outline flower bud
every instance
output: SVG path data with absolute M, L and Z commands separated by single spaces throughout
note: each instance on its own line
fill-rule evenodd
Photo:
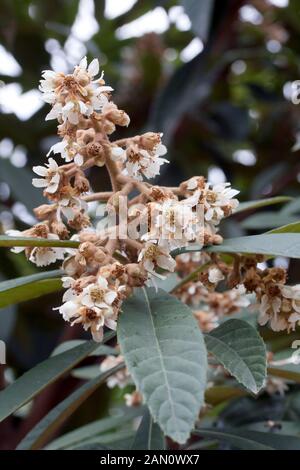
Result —
M 49 216 L 50 214 L 56 210 L 56 208 L 52 205 L 45 204 L 38 207 L 33 210 L 35 215 L 37 218 L 42 220 Z
M 161 143 L 161 133 L 147 132 L 140 137 L 140 146 L 147 150 L 152 150 L 158 145 Z
M 80 193 L 78 194 L 84 193 L 89 191 L 90 187 L 88 179 L 82 174 L 78 172 L 75 177 L 75 189 Z

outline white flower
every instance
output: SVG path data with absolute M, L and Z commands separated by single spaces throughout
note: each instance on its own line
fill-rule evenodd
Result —
M 106 326 L 111 329 L 116 330 L 116 322 L 117 314 L 112 307 L 100 308 L 96 306 L 90 307 L 82 304 L 84 293 L 76 296 L 72 296 L 70 301 L 68 300 L 55 310 L 59 310 L 65 321 L 71 322 L 71 326 L 80 322 L 85 330 L 90 329 L 94 340 L 98 342 L 102 340 L 103 336 L 103 327 Z
M 295 285 L 293 286 L 283 286 L 282 290 L 282 294 L 286 299 L 290 299 L 292 304 L 292 308 L 298 313 L 300 313 L 300 285 Z
M 79 75 L 83 73 L 88 75 L 90 79 L 93 79 L 99 72 L 99 63 L 98 59 L 93 59 L 91 63 L 88 66 L 87 61 L 87 57 L 85 56 L 75 68 L 74 74 L 78 76 Z
M 251 303 L 249 299 L 246 295 L 246 289 L 244 285 L 243 284 L 239 284 L 239 285 L 229 291 L 230 298 L 231 298 L 233 302 L 235 307 L 245 308 L 251 304 L 249 303 Z
M 117 296 L 117 291 L 109 289 L 107 280 L 103 276 L 98 276 L 96 283 L 91 284 L 83 290 L 82 300 L 82 304 L 87 306 L 91 308 L 95 306 L 101 308 L 106 308 L 111 306 Z
M 160 167 L 165 163 L 169 163 L 167 159 L 161 158 L 161 156 L 166 154 L 167 150 L 165 146 L 160 143 L 152 151 L 148 151 L 144 149 L 136 148 L 129 149 L 127 152 L 127 159 L 123 170 L 123 174 L 130 176 L 142 182 L 143 176 L 150 179 L 160 174 Z
M 205 208 L 205 219 L 209 222 L 211 222 L 215 225 L 219 223 L 221 219 L 225 216 L 224 210 L 229 209 L 230 213 L 237 208 L 238 204 L 238 199 L 231 199 L 239 193 L 239 191 L 235 190 L 230 187 L 230 183 L 222 183 L 214 185 L 210 189 L 210 183 L 207 183 L 205 190 L 205 200 L 204 204 Z
M 45 191 L 51 194 L 55 193 L 57 190 L 59 185 L 60 179 L 59 167 L 53 158 L 49 158 L 49 163 L 44 166 L 46 167 L 40 166 L 34 166 L 33 171 L 38 175 L 44 178 L 33 178 L 32 181 L 33 186 L 40 188 L 45 188 Z
M 144 247 L 139 254 L 138 261 L 142 262 L 145 269 L 151 274 L 159 277 L 159 274 L 155 272 L 155 268 L 161 268 L 167 271 L 173 272 L 176 266 L 176 262 L 169 253 L 165 247 L 159 246 L 151 242 L 147 242 Z
M 63 215 L 67 220 L 68 222 L 73 221 L 78 214 L 83 214 L 87 213 L 88 208 L 88 204 L 83 200 L 78 197 L 69 196 L 71 197 L 65 197 L 59 200 L 57 208 L 57 218 L 60 222 Z
M 49 247 L 42 247 L 38 246 L 31 249 L 29 257 L 29 260 L 35 264 L 40 267 L 49 265 L 59 260 L 63 260 L 66 252 L 65 248 Z M 27 237 L 31 235 L 17 230 L 9 230 L 5 232 L 8 236 L 17 237 L 24 237 L 24 233 Z M 25 247 L 13 247 L 11 250 L 12 252 L 17 254 L 25 251 Z M 47 239 L 59 240 L 59 236 L 57 234 L 49 233 L 47 235 Z
M 63 260 L 66 252 L 64 248 L 50 247 L 34 247 L 30 253 L 29 260 L 35 264 L 39 267 L 46 266 L 55 262 L 58 260 Z M 59 240 L 58 235 L 49 233 L 47 237 L 49 239 L 55 240 Z
M 219 283 L 220 281 L 224 279 L 224 276 L 220 269 L 216 268 L 217 267 L 213 267 L 208 269 L 208 279 L 210 283 L 215 284 Z
M 265 325 L 270 321 L 270 326 L 273 331 L 281 331 L 286 329 L 287 325 L 286 319 L 282 316 L 280 316 L 280 313 L 282 301 L 280 296 L 270 297 L 268 295 L 264 294 L 261 299 L 259 309 L 260 311 L 258 319 L 258 323 L 261 325 Z
M 72 125 L 77 125 L 81 115 L 88 117 L 92 114 L 94 110 L 100 110 L 108 101 L 106 93 L 113 91 L 111 87 L 103 85 L 102 74 L 99 80 L 93 80 L 99 71 L 99 62 L 95 58 L 88 66 L 86 57 L 81 60 L 79 65 L 75 67 L 73 74 L 66 75 L 62 73 L 56 73 L 52 71 L 44 71 L 40 83 L 40 89 L 43 94 L 43 100 L 53 105 L 53 107 L 46 117 L 46 120 L 57 119 L 64 122 L 69 121 Z
M 143 240 L 155 240 L 172 250 L 178 248 L 185 246 L 190 242 L 196 239 L 200 231 L 198 215 L 193 209 L 196 205 L 199 199 L 197 194 L 190 198 L 179 201 L 175 199 L 169 199 L 160 204 L 153 204 L 150 206 L 151 212 L 151 219 L 154 222 L 151 231 L 142 237 Z
M 63 140 L 51 146 L 51 147 L 48 153 L 47 154 L 47 158 L 52 152 L 55 154 L 61 154 L 61 156 L 66 162 L 70 162 L 74 160 L 75 163 L 79 166 L 83 165 L 84 159 L 80 152 L 80 147 L 76 142 L 72 141 L 67 138 L 64 138 Z

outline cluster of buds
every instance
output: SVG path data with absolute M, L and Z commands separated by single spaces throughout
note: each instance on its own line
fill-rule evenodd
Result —
M 285 330 L 289 331 L 294 330 L 300 319 L 300 285 L 290 286 L 286 285 L 287 276 L 286 269 L 279 267 L 264 268 L 260 269 L 256 264 L 263 259 L 259 256 L 248 257 L 242 256 L 236 258 L 235 267 L 232 280 L 237 277 L 239 281 L 243 283 L 247 292 L 256 294 L 260 313 L 257 321 L 262 325 L 269 324 L 272 330 L 277 331 L 281 331 Z
M 214 254 L 202 253 L 183 254 L 176 257 L 177 271 L 181 277 L 189 279 L 190 273 L 195 273 L 193 278 L 176 289 L 175 294 L 182 301 L 196 308 L 195 315 L 200 327 L 204 331 L 209 331 L 218 325 L 218 321 L 221 317 L 235 313 L 242 308 L 247 307 L 250 303 L 248 294 L 255 294 L 257 305 L 259 310 L 258 323 L 263 326 L 268 324 L 273 331 L 293 330 L 300 321 L 300 285 L 286 286 L 287 275 L 286 270 L 280 267 L 261 267 L 265 257 L 260 255 L 248 256 L 234 255 L 234 262 L 229 265 L 222 261 L 221 257 Z M 220 291 L 215 291 L 221 286 Z
M 90 330 L 95 341 L 101 340 L 104 326 L 115 330 L 118 315 L 123 301 L 131 293 L 133 288 L 156 282 L 154 278 L 161 278 L 177 268 L 172 250 L 184 247 L 191 243 L 203 246 L 222 243 L 222 238 L 217 232 L 221 219 L 231 214 L 239 203 L 234 197 L 239 192 L 230 188 L 230 184 L 212 185 L 202 177 L 195 177 L 184 182 L 178 187 L 165 187 L 152 185 L 147 181 L 159 174 L 161 166 L 168 162 L 163 156 L 168 152 L 162 141 L 162 134 L 150 132 L 137 136 L 111 141 L 110 136 L 118 126 L 128 126 L 130 119 L 111 99 L 112 88 L 106 85 L 102 75 L 97 79 L 99 64 L 95 58 L 89 65 L 85 57 L 70 75 L 50 71 L 43 72 L 40 88 L 45 101 L 52 106 L 46 120 L 54 119 L 58 121 L 59 142 L 53 145 L 47 155 L 49 161 L 43 166 L 36 166 L 32 168 L 38 177 L 33 179 L 33 185 L 43 189 L 43 193 L 50 203 L 35 208 L 35 215 L 40 222 L 21 234 L 32 237 L 75 240 L 79 247 L 67 249 L 46 247 L 26 248 L 26 256 L 39 266 L 45 266 L 56 261 L 63 261 L 62 266 L 64 271 L 63 286 L 67 289 L 63 297 L 63 303 L 58 309 L 65 320 L 72 324 L 81 323 L 85 330 Z M 93 192 L 88 179 L 87 169 L 106 166 L 111 182 L 111 191 L 97 193 Z M 98 202 L 100 209 L 105 203 L 107 219 L 114 212 L 114 223 L 104 227 L 100 224 L 94 227 L 89 208 L 89 202 Z M 122 210 L 122 199 L 126 198 L 126 233 L 124 237 Z M 211 268 L 209 279 L 213 285 L 219 277 L 219 270 Z M 56 154 L 63 160 L 62 164 L 55 158 Z M 14 231 L 11 235 L 18 236 L 20 232 Z

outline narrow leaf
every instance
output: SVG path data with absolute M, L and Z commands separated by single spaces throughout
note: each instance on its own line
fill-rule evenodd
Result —
M 231 429 L 214 430 L 210 429 L 199 429 L 193 433 L 195 434 L 204 437 L 214 438 L 228 443 L 234 447 L 245 450 L 300 450 L 300 438 L 293 436 L 282 435 L 266 432 L 253 431 L 241 428 L 233 428 Z
M 118 322 L 118 338 L 125 361 L 138 389 L 142 394 L 149 408 L 153 418 L 167 435 L 179 443 L 183 443 L 187 440 L 202 405 L 206 380 L 207 359 L 205 346 L 202 335 L 198 327 L 191 311 L 188 307 L 164 291 L 152 289 L 138 289 L 133 296 L 124 303 L 123 310 Z
M 18 246 L 23 247 L 30 246 L 34 247 L 38 246 L 49 247 L 67 247 L 76 248 L 79 246 L 79 242 L 72 240 L 56 240 L 41 238 L 19 237 L 13 237 L 2 235 L 0 235 L 0 247 L 11 247 Z
M 300 258 L 300 234 L 294 233 L 274 233 L 270 234 L 265 234 L 252 236 L 240 237 L 226 240 L 220 245 L 213 246 L 209 247 L 207 251 L 211 252 L 232 253 L 239 253 L 258 254 L 280 256 L 292 258 Z M 194 251 L 192 247 L 190 250 L 188 248 L 184 251 Z
M 278 197 L 274 197 L 265 199 L 249 201 L 245 202 L 241 202 L 238 207 L 235 211 L 234 214 L 245 211 L 250 210 L 256 209 L 272 205 L 279 204 L 285 202 L 291 201 L 292 198 L 287 196 L 276 196 Z
M 290 224 L 295 222 L 296 218 L 295 216 L 278 213 L 270 212 L 261 212 L 251 216 L 244 220 L 241 224 L 242 227 L 249 230 L 263 230 L 271 228 L 279 227 L 281 226 Z M 277 233 L 276 231 L 272 233 Z
M 133 450 L 165 450 L 165 443 L 164 436 L 159 426 L 155 423 L 153 421 L 148 409 L 145 412 L 140 425 L 137 431 L 132 447 Z
M 58 270 L 52 270 L 54 271 L 49 271 L 5 281 L 0 283 L 0 309 L 8 305 L 15 304 L 24 301 L 40 297 L 40 296 L 60 290 L 62 288 L 61 281 L 58 277 L 62 275 L 64 271 Z
M 35 450 L 41 448 L 53 434 L 61 425 L 77 408 L 103 384 L 109 376 L 121 369 L 125 364 L 120 364 L 115 367 L 101 374 L 96 378 L 86 383 L 77 389 L 70 395 L 56 406 L 28 433 L 18 446 L 16 450 Z
M 99 420 L 78 428 L 56 439 L 45 447 L 46 450 L 53 450 L 64 449 L 71 446 L 74 446 L 86 440 L 102 434 L 116 428 L 120 429 L 122 425 L 126 424 L 133 419 L 143 414 L 143 407 L 134 407 L 132 408 L 126 408 L 123 412 L 116 416 L 113 416 Z
M 185 10 L 191 21 L 193 32 L 203 40 L 201 41 L 206 41 L 208 38 L 212 16 L 213 8 L 214 4 L 214 0 L 208 0 L 200 2 L 197 0 L 182 0 L 181 2 Z
M 285 225 L 282 226 L 269 231 L 268 233 L 300 233 L 300 222 L 298 219 L 298 221 Z
M 83 344 L 61 354 L 50 358 L 37 365 L 24 374 L 9 386 L 0 392 L 0 422 L 22 406 L 32 399 L 47 386 L 52 383 L 79 363 L 94 350 L 100 347 L 98 343 L 92 341 L 88 341 Z M 103 338 L 106 341 L 113 337 L 114 333 L 110 333 Z

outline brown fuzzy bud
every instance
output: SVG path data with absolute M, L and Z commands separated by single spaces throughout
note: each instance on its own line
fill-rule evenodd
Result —
M 42 220 L 47 217 L 53 212 L 56 211 L 56 207 L 53 205 L 44 204 L 34 209 L 34 213 L 37 218 Z
M 98 158 L 102 156 L 104 151 L 103 146 L 98 142 L 92 141 L 94 142 L 90 142 L 86 147 L 86 151 L 88 156 L 91 157 L 98 157 Z
M 103 123 L 103 129 L 105 133 L 109 135 L 113 133 L 116 129 L 116 128 L 115 124 L 111 121 L 107 119 L 105 119 Z
M 130 118 L 129 117 L 126 113 L 125 111 L 118 109 L 116 105 L 112 103 L 109 103 L 111 104 L 107 107 L 108 109 L 109 110 L 105 112 L 105 117 L 109 120 L 113 122 L 115 124 L 121 126 L 128 126 L 130 122 Z
M 95 253 L 96 248 L 94 244 L 90 242 L 86 241 L 88 242 L 81 243 L 79 246 L 78 250 L 86 259 L 92 257 Z
M 82 174 L 80 173 L 76 173 L 75 180 L 75 189 L 80 193 L 78 194 L 84 193 L 89 191 L 90 187 L 88 179 Z
M 129 286 L 134 287 L 140 287 L 144 285 L 147 280 L 147 274 L 143 267 L 140 265 L 136 263 L 131 263 L 126 266 L 126 270 L 128 275 L 128 282 Z
M 147 132 L 140 137 L 140 146 L 147 150 L 153 150 L 157 145 L 161 143 L 161 135 L 158 133 L 151 132 Z
M 69 225 L 76 230 L 81 230 L 79 229 L 85 228 L 91 225 L 91 224 L 90 220 L 88 216 L 80 212 L 73 218 L 74 219 L 68 221 Z
M 107 255 L 106 254 L 101 248 L 97 248 L 93 255 L 95 261 L 99 263 L 103 263 Z
M 48 224 L 44 223 L 41 223 L 37 224 L 31 229 L 27 231 L 28 236 L 30 236 L 40 238 L 47 238 L 49 233 L 49 229 Z
M 56 220 L 55 221 L 51 223 L 51 231 L 56 234 L 62 239 L 66 239 L 69 238 L 69 232 L 66 226 L 63 222 Z
M 92 243 L 96 243 L 97 242 L 99 237 L 98 236 L 96 233 L 87 231 L 86 232 L 80 233 L 79 238 L 80 238 L 80 242 L 87 242 L 87 241 Z

